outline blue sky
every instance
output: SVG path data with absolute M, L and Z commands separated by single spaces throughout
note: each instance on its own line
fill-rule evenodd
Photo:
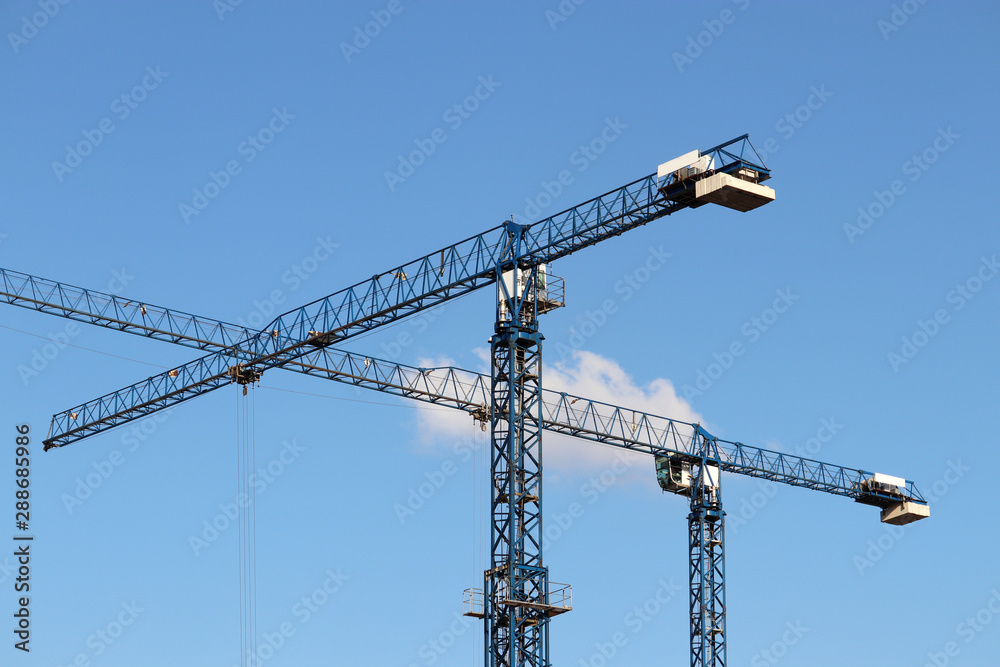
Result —
M 653 172 L 659 162 L 748 133 L 772 171 L 776 202 L 747 214 L 712 206 L 685 211 L 558 261 L 551 269 L 566 279 L 568 306 L 543 317 L 548 379 L 574 391 L 668 416 L 700 418 L 718 436 L 908 478 L 933 499 L 931 518 L 897 532 L 879 524 L 876 510 L 833 496 L 726 476 L 729 659 L 732 665 L 991 664 L 1000 645 L 995 496 L 1000 285 L 993 173 L 981 164 L 997 149 L 997 7 L 987 2 L 699 3 L 544 2 L 504 4 L 254 2 L 99 3 L 16 0 L 0 8 L 4 149 L 0 154 L 0 266 L 230 321 L 258 322 L 508 220 L 541 218 Z M 15 424 L 30 423 L 32 436 L 32 652 L 15 651 L 10 633 L 0 649 L 3 665 L 239 665 L 239 584 L 236 528 L 230 525 L 199 550 L 191 545 L 236 497 L 237 389 L 221 390 L 187 403 L 162 418 L 40 454 L 50 415 L 196 357 L 192 351 L 6 306 L 0 312 L 0 430 L 12 448 Z M 255 392 L 257 467 L 273 470 L 257 499 L 258 626 L 262 645 L 285 625 L 292 630 L 263 665 L 466 665 L 479 663 L 481 627 L 457 619 L 463 589 L 481 582 L 484 537 L 482 434 L 468 419 L 394 399 L 272 369 Z M 687 664 L 686 503 L 657 490 L 651 459 L 618 459 L 615 449 L 554 440 L 546 460 L 545 522 L 552 530 L 545 556 L 553 580 L 574 584 L 575 609 L 551 623 L 553 664 Z M 351 350 L 417 365 L 444 360 L 479 371 L 492 327 L 493 293 L 485 290 L 352 342 Z M 9 559 L 0 558 L 3 615 L 16 611 Z M 445 478 L 413 515 L 398 516 L 412 490 Z M 7 516 L 14 515 L 14 465 L 9 455 L 1 466 Z M 609 298 L 617 307 L 600 327 L 586 326 Z M 305 614 L 302 598 L 324 600 Z

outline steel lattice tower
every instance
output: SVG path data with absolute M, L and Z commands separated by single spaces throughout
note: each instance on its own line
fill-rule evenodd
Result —
M 702 463 L 693 474 L 694 486 L 691 497 L 691 512 L 688 517 L 689 539 L 689 555 L 691 658 L 691 667 L 723 667 L 727 664 L 726 653 L 726 638 L 724 514 L 721 503 L 719 467 L 702 458 Z
M 492 447 L 491 452 L 491 567 L 485 574 L 485 604 L 486 664 L 492 667 L 546 667 L 550 664 L 548 651 L 547 572 L 542 560 L 541 437 L 541 335 L 538 330 L 535 288 L 537 269 L 525 270 L 523 284 L 519 277 L 520 271 L 515 268 L 506 271 L 513 278 L 508 283 L 499 280 L 496 330 L 490 340 L 492 357 L 491 386 L 493 405 L 491 420 Z M 510 224 L 510 257 L 517 258 L 521 245 L 521 227 Z

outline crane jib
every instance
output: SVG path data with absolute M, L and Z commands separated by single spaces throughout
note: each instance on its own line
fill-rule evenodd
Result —
M 122 390 L 124 394 L 146 396 L 142 404 L 162 409 L 223 386 L 211 379 L 228 373 L 233 361 L 253 366 L 257 373 L 293 361 L 307 353 L 309 341 L 325 335 L 324 345 L 341 341 L 496 282 L 500 255 L 510 237 L 506 224 L 492 229 L 319 300 L 279 316 L 262 331 L 225 349 Z M 650 175 L 522 229 L 523 253 L 518 262 L 548 262 L 687 206 L 669 199 L 658 190 L 655 175 Z M 106 403 L 116 401 L 113 394 L 65 412 L 103 415 L 110 410 Z M 72 424 L 57 421 L 53 426 L 53 439 L 75 428 Z M 152 389 L 165 385 L 171 389 L 157 400 Z M 183 391 L 177 386 L 182 378 L 191 382 Z M 115 419 L 127 417 L 127 411 L 115 411 Z M 733 141 L 747 141 L 745 136 Z

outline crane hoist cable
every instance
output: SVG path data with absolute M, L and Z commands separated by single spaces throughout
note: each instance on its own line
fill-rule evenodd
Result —
M 254 644 L 256 657 L 256 628 L 258 615 L 257 610 L 257 572 L 256 549 L 256 534 L 257 530 L 256 517 L 256 501 L 252 502 L 252 545 L 253 565 L 252 569 L 253 579 L 253 614 L 255 635 Z M 252 448 L 252 456 L 251 475 L 255 474 L 256 448 L 256 410 L 255 391 L 251 395 L 251 422 L 252 436 L 251 440 Z M 251 484 L 251 492 L 254 497 L 256 496 L 256 488 Z
M 241 395 L 238 391 L 236 411 L 237 423 L 236 441 L 237 445 L 237 491 L 238 557 L 240 612 L 240 649 L 241 667 L 248 667 L 257 664 L 257 634 L 256 629 L 257 615 L 256 592 L 256 514 L 253 479 L 256 455 L 255 436 L 255 393 Z
M 242 491 L 242 465 L 243 459 L 242 444 L 242 418 L 240 400 L 236 394 L 236 473 L 237 489 L 236 493 L 238 513 L 237 519 L 238 533 L 238 562 L 240 642 L 239 646 L 240 666 L 246 667 L 245 650 L 246 639 L 245 634 L 246 626 L 245 617 L 244 586 L 244 577 L 243 566 L 244 562 L 243 547 L 243 533 L 242 512 L 239 508 L 238 500 Z
M 471 438 L 469 443 L 473 449 L 471 477 L 472 475 L 473 500 L 471 504 L 473 513 L 473 527 L 472 580 L 475 581 L 485 569 L 485 548 L 487 547 L 486 526 L 487 507 L 490 500 L 484 496 L 488 488 L 487 483 L 488 458 L 485 453 L 485 435 L 474 418 L 471 424 Z M 483 655 L 484 647 L 479 633 L 474 633 L 472 644 L 473 659 L 470 664 L 474 664 Z

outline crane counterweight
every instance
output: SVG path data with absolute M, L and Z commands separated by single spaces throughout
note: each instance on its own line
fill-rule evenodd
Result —
M 930 509 L 928 504 L 914 501 L 903 501 L 893 504 L 882 510 L 880 519 L 884 523 L 896 525 L 905 525 L 930 516 Z

